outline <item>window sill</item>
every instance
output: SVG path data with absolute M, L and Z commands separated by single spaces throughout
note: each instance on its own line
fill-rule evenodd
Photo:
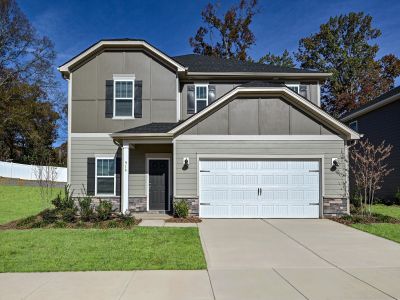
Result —
M 115 195 L 115 194 L 95 194 L 94 198 L 95 197 L 120 197 Z
M 118 120 L 133 120 L 136 118 L 134 117 L 114 117 L 111 119 Z

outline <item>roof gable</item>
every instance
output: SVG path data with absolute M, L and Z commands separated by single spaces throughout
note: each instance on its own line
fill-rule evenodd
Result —
M 334 118 L 317 106 L 293 91 L 283 85 L 271 84 L 266 83 L 260 86 L 258 82 L 255 87 L 251 86 L 251 82 L 245 86 L 239 86 L 224 95 L 203 110 L 192 116 L 168 132 L 177 136 L 182 133 L 192 126 L 194 123 L 203 119 L 208 115 L 217 111 L 228 102 L 237 97 L 244 97 L 248 96 L 252 97 L 257 96 L 281 96 L 291 104 L 293 104 L 298 109 L 302 111 L 328 128 L 332 128 L 341 133 L 349 139 L 359 139 L 360 135 L 356 132 L 344 124 Z
M 142 49 L 146 50 L 158 58 L 172 66 L 174 66 L 178 72 L 182 72 L 186 70 L 186 68 L 178 62 L 167 55 L 147 42 L 143 40 L 131 39 L 115 39 L 110 40 L 101 40 L 83 51 L 62 65 L 57 68 L 62 73 L 64 77 L 68 77 L 72 67 L 79 64 L 81 62 L 91 56 L 101 52 L 102 51 L 107 48 L 117 48 L 138 49 Z

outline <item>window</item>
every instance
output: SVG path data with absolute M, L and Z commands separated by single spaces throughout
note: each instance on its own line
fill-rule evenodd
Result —
M 198 112 L 205 108 L 208 104 L 208 85 L 195 85 L 195 98 L 196 108 L 196 112 Z
M 299 94 L 300 89 L 300 85 L 298 84 L 286 84 L 287 87 L 295 92 Z
M 115 161 L 114 157 L 97 157 L 96 160 L 96 195 L 115 195 Z
M 353 121 L 349 123 L 349 127 L 355 131 L 359 132 L 358 131 L 358 121 Z
M 114 118 L 134 118 L 134 77 L 130 76 L 124 76 L 114 76 Z

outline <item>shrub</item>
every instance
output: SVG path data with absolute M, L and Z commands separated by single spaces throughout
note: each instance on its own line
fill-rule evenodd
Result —
M 93 219 L 94 218 L 94 214 L 92 202 L 92 198 L 90 196 L 86 196 L 78 199 L 79 207 L 79 212 L 82 220 L 85 221 L 89 221 Z
M 54 205 L 56 210 L 72 209 L 75 208 L 75 204 L 73 199 L 72 197 L 72 193 L 70 193 L 68 185 L 66 185 L 64 189 L 64 194 L 61 193 L 61 192 L 57 195 L 55 199 L 52 200 L 52 204 Z
M 136 220 L 134 216 L 128 216 L 126 217 L 125 217 L 121 220 L 124 227 L 132 227 L 134 224 L 135 226 Z
M 32 223 L 30 227 L 31 228 L 38 228 L 45 227 L 47 224 L 43 221 L 39 221 Z
M 67 223 L 66 223 L 63 221 L 57 221 L 55 222 L 53 227 L 56 228 L 65 228 L 67 227 Z
M 23 227 L 33 224 L 36 220 L 36 216 L 31 216 L 27 217 L 18 221 L 16 225 L 18 226 L 16 227 Z
M 187 218 L 189 213 L 189 207 L 188 203 L 184 200 L 183 199 L 174 203 L 174 214 L 176 217 L 183 218 Z
M 107 227 L 110 228 L 118 228 L 119 226 L 118 222 L 115 220 L 110 220 L 112 221 L 108 222 Z
M 56 211 L 53 209 L 45 209 L 39 214 L 41 215 L 44 222 L 50 224 L 56 222 L 58 218 L 57 217 Z
M 100 201 L 97 207 L 96 206 L 97 218 L 102 221 L 110 219 L 112 212 L 113 212 L 112 207 L 112 203 L 108 201 L 104 200 L 100 200 Z
M 65 222 L 71 223 L 75 221 L 76 217 L 77 208 L 67 208 L 61 211 L 60 212 L 62 220 Z

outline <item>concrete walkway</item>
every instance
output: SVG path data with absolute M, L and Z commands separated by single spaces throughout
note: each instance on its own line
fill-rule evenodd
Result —
M 298 299 L 400 299 L 400 245 L 327 220 L 205 220 L 198 225 L 209 270 L 197 271 L 152 271 L 106 272 L 44 273 L 24 273 L 0 274 L 0 299 L 175 299 Z

